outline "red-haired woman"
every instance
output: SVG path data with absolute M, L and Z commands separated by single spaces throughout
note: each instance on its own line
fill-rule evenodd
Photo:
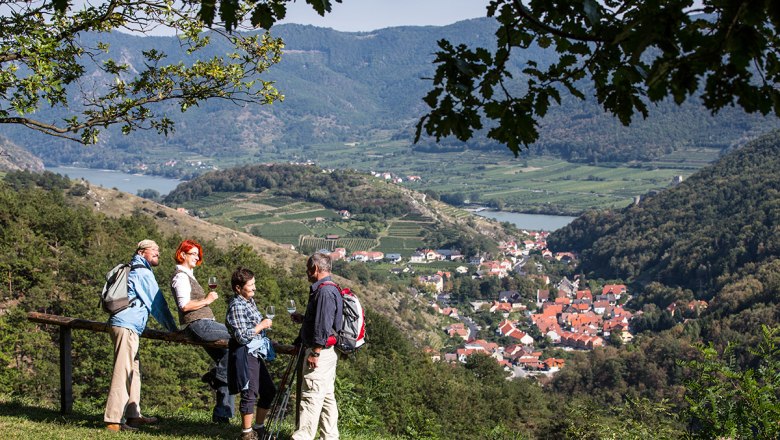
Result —
M 178 307 L 180 324 L 186 326 L 186 330 L 194 339 L 208 342 L 230 338 L 225 325 L 217 322 L 209 305 L 218 298 L 218 294 L 214 291 L 206 293 L 194 276 L 193 270 L 202 263 L 203 253 L 201 245 L 193 240 L 184 240 L 179 246 L 174 255 L 177 265 L 170 284 Z M 234 404 L 227 387 L 228 349 L 206 348 L 207 353 L 217 365 L 203 376 L 203 381 L 208 383 L 216 392 L 216 400 L 212 415 L 212 421 L 216 423 L 228 423 L 234 414 Z

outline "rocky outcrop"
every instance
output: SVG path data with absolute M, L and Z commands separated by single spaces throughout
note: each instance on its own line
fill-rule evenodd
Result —
M 0 136 L 0 171 L 4 172 L 11 171 L 26 170 L 34 172 L 40 172 L 44 171 L 44 165 L 41 159 L 24 149 L 16 145 L 6 138 Z

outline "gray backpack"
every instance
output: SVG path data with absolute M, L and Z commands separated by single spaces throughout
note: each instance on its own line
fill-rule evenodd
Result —
M 128 276 L 131 271 L 140 268 L 145 268 L 146 266 L 142 264 L 132 265 L 128 263 L 121 263 L 112 268 L 106 275 L 106 281 L 100 295 L 100 306 L 106 312 L 112 315 L 129 307 L 128 290 Z

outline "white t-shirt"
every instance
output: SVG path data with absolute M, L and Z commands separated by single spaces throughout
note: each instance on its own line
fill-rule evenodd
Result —
M 191 301 L 191 284 L 188 276 L 194 278 L 193 271 L 190 269 L 182 265 L 177 265 L 176 268 L 181 271 L 176 274 L 173 279 L 171 284 L 175 295 L 177 304 L 179 309 L 184 309 L 182 308 Z

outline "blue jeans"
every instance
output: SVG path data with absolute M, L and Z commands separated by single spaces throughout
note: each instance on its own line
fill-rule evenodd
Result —
M 216 390 L 216 400 L 212 416 L 219 417 L 232 418 L 234 414 L 234 400 L 228 390 L 227 382 L 228 350 L 215 348 L 205 348 L 207 353 L 215 363 L 215 376 L 220 385 Z M 225 326 L 211 319 L 200 319 L 189 324 L 186 329 L 195 339 L 207 342 L 231 338 Z

